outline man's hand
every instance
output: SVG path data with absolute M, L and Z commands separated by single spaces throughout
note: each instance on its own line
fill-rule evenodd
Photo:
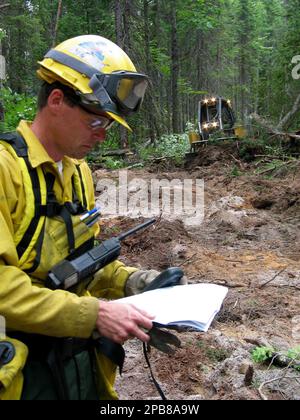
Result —
M 96 325 L 99 334 L 108 338 L 117 343 L 122 344 L 127 340 L 135 337 L 144 342 L 148 342 L 150 338 L 148 334 L 143 330 L 151 330 L 152 326 L 152 320 L 154 317 L 146 312 L 137 308 L 133 305 L 114 302 L 112 301 L 108 302 L 100 300 L 99 303 L 99 310 Z

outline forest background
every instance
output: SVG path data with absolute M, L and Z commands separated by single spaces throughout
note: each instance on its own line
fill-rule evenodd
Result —
M 151 81 L 141 112 L 129 121 L 134 131 L 129 136 L 129 144 L 144 142 L 148 139 L 154 144 L 163 135 L 185 132 L 188 122 L 196 123 L 198 102 L 205 94 L 217 94 L 231 99 L 239 122 L 247 123 L 250 115 L 256 113 L 277 125 L 292 108 L 300 109 L 300 0 L 76 0 L 0 0 L 0 52 L 6 59 L 6 79 L 1 81 L 0 99 L 5 106 L 6 118 L 2 130 L 13 129 L 20 118 L 32 118 L 35 112 L 35 97 L 39 84 L 35 75 L 37 64 L 47 50 L 65 39 L 83 34 L 97 34 L 108 38 L 120 45 L 129 55 L 139 71 L 150 75 Z M 128 135 L 123 129 L 114 129 L 111 141 L 117 146 L 127 145 Z M 282 129 L 295 129 L 300 127 L 300 112 L 295 112 Z
M 141 111 L 128 121 L 134 131 L 130 134 L 117 125 L 109 131 L 107 141 L 88 156 L 97 194 L 102 191 L 96 187 L 104 177 L 118 184 L 119 172 L 109 170 L 129 167 L 128 180 L 141 180 L 150 184 L 154 178 L 173 181 L 205 179 L 205 219 L 201 226 L 184 225 L 184 221 L 160 218 L 158 226 L 146 240 L 134 238 L 122 247 L 122 257 L 127 265 L 162 271 L 171 266 L 181 266 L 191 282 L 206 282 L 229 286 L 228 299 L 212 330 L 201 336 L 190 333 L 181 337 L 183 346 L 171 357 L 153 354 L 152 362 L 159 382 L 170 399 L 258 399 L 299 399 L 299 375 L 290 372 L 291 362 L 285 370 L 269 368 L 275 360 L 273 351 L 289 350 L 288 356 L 299 360 L 297 327 L 299 323 L 300 185 L 300 0 L 0 0 L 0 75 L 4 75 L 5 58 L 5 78 L 0 78 L 0 101 L 4 106 L 5 116 L 0 125 L 0 132 L 14 130 L 20 119 L 32 119 L 36 111 L 36 95 L 40 84 L 36 76 L 37 63 L 49 49 L 68 38 L 84 34 L 96 34 L 111 39 L 126 51 L 139 71 L 148 74 L 151 80 Z M 237 141 L 217 142 L 200 148 L 201 153 L 189 161 L 185 153 L 189 148 L 187 130 L 196 123 L 198 101 L 206 95 L 220 95 L 231 100 L 239 124 L 254 127 L 247 138 Z M 130 341 L 127 348 L 127 366 L 118 385 L 121 399 L 157 398 L 157 392 L 148 379 L 148 372 L 137 343 Z M 101 228 L 101 241 L 132 228 L 132 219 L 122 217 L 105 220 Z M 129 144 L 130 150 L 126 158 L 108 155 L 103 165 L 103 158 L 107 152 L 124 152 Z M 251 358 L 252 343 L 265 346 Z M 257 366 L 270 356 L 265 367 Z M 130 199 L 140 192 L 133 189 Z

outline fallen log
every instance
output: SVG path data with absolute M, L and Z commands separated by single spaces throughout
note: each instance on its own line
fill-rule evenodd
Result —
M 300 140 L 300 136 L 298 133 L 294 132 L 295 133 L 284 132 L 275 127 L 272 126 L 272 123 L 255 113 L 254 113 L 250 115 L 251 119 L 255 121 L 256 122 L 270 134 L 287 139 Z
M 166 156 L 160 156 L 162 157 L 157 157 L 149 158 L 149 161 L 153 163 L 158 163 L 164 161 L 165 161 L 169 158 Z
M 108 156 L 121 156 L 130 155 L 134 153 L 129 149 L 116 149 L 118 150 L 113 150 L 105 151 L 101 153 L 101 156 L 105 157 Z

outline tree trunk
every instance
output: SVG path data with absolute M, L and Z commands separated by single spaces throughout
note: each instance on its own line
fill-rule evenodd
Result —
M 163 118 L 165 106 L 165 79 L 157 68 L 152 66 L 152 83 L 154 92 L 153 95 L 153 100 L 155 111 L 154 117 L 153 118 L 156 136 L 158 139 L 161 137 L 162 129 L 166 124 L 165 119 Z M 161 44 L 162 30 L 162 24 L 161 22 L 163 5 L 161 0 L 153 0 L 153 9 L 154 13 L 153 22 L 153 28 L 152 41 L 155 42 L 155 47 L 159 48 Z
M 54 30 L 52 38 L 52 48 L 56 46 L 57 35 L 58 29 L 59 21 L 62 11 L 62 0 L 59 0 L 58 3 L 56 19 L 55 24 Z
M 171 63 L 172 61 L 171 68 L 172 66 L 171 73 L 171 91 L 172 105 L 171 103 L 172 109 L 172 129 L 174 133 L 179 133 L 179 111 L 178 88 L 179 66 L 178 38 L 177 40 L 177 27 L 176 8 L 177 4 L 176 0 L 171 0 L 171 33 Z
M 124 32 L 123 30 L 124 36 L 124 49 L 126 53 L 130 53 L 131 49 L 131 45 L 130 26 L 131 6 L 131 0 L 124 0 L 124 7 L 123 20 Z
M 197 65 L 196 70 L 197 73 L 196 88 L 200 92 L 206 84 L 205 81 L 204 55 L 203 52 L 205 51 L 204 42 L 204 35 L 202 31 L 198 29 L 197 33 L 196 42 L 197 49 L 196 47 L 196 61 Z M 197 114 L 198 110 L 198 102 L 199 100 L 198 95 L 193 102 L 195 111 L 194 110 L 195 114 L 194 119 Z
M 149 24 L 149 0 L 143 0 L 144 9 L 143 7 L 144 17 L 144 32 L 145 48 L 146 70 L 146 74 L 152 79 L 151 75 L 150 58 L 150 47 Z M 155 143 L 154 118 L 154 107 L 150 105 L 152 105 L 153 99 L 150 91 L 152 86 L 148 86 L 148 93 L 146 94 L 145 103 L 146 109 L 152 110 L 149 112 L 147 112 L 146 117 L 148 121 L 149 130 L 149 134 L 151 145 Z
M 118 46 L 124 50 L 125 50 L 125 46 L 124 41 L 125 38 L 123 22 L 124 22 L 124 10 L 123 5 L 124 7 L 124 1 L 120 0 L 115 0 L 114 7 L 115 14 L 115 18 L 116 42 Z M 127 130 L 125 127 L 121 126 L 119 128 L 120 137 L 119 141 L 119 145 L 120 149 L 124 149 L 128 147 L 128 139 Z
M 250 43 L 251 35 L 251 27 L 249 19 L 250 7 L 249 0 L 240 0 L 240 6 L 239 19 L 240 23 L 239 34 L 239 57 L 240 55 L 239 64 L 239 71 L 240 93 L 240 111 L 243 122 L 245 123 L 248 112 L 248 108 L 250 99 L 248 93 L 250 70 L 249 64 L 251 61 Z

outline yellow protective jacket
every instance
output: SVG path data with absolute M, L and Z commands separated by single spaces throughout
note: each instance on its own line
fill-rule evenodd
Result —
M 97 296 L 81 296 L 62 290 L 53 291 L 43 287 L 48 270 L 57 262 L 66 257 L 67 244 L 63 232 L 64 226 L 57 218 L 40 221 L 41 225 L 37 231 L 41 232 L 44 228 L 43 237 L 42 254 L 39 265 L 32 273 L 28 273 L 35 260 L 38 244 L 38 233 L 20 256 L 17 249 L 22 241 L 22 236 L 34 214 L 34 196 L 30 189 L 30 178 L 26 177 L 26 169 L 22 168 L 21 159 L 16 156 L 7 142 L 1 140 L 0 134 L 0 294 L 0 314 L 5 317 L 7 328 L 12 330 L 58 337 L 75 337 L 86 338 L 90 337 L 94 328 L 99 308 L 98 297 L 117 298 L 124 296 L 124 286 L 129 275 L 136 270 L 116 261 L 110 264 L 98 272 L 91 293 Z M 26 141 L 28 148 L 28 161 L 37 173 L 41 186 L 45 183 L 43 173 L 51 172 L 55 177 L 53 188 L 57 201 L 62 204 L 73 199 L 74 181 L 79 184 L 76 167 L 80 165 L 81 181 L 84 185 L 87 208 L 94 208 L 94 190 L 91 174 L 87 164 L 67 157 L 63 158 L 63 182 L 55 164 L 30 128 L 30 123 L 22 121 L 17 130 Z M 83 223 L 79 223 L 79 216 L 75 216 L 73 221 L 75 236 L 77 228 L 80 238 L 86 239 L 97 234 L 96 225 L 82 232 Z M 43 190 L 41 201 L 43 203 L 45 192 Z M 77 195 L 83 194 L 79 187 Z

